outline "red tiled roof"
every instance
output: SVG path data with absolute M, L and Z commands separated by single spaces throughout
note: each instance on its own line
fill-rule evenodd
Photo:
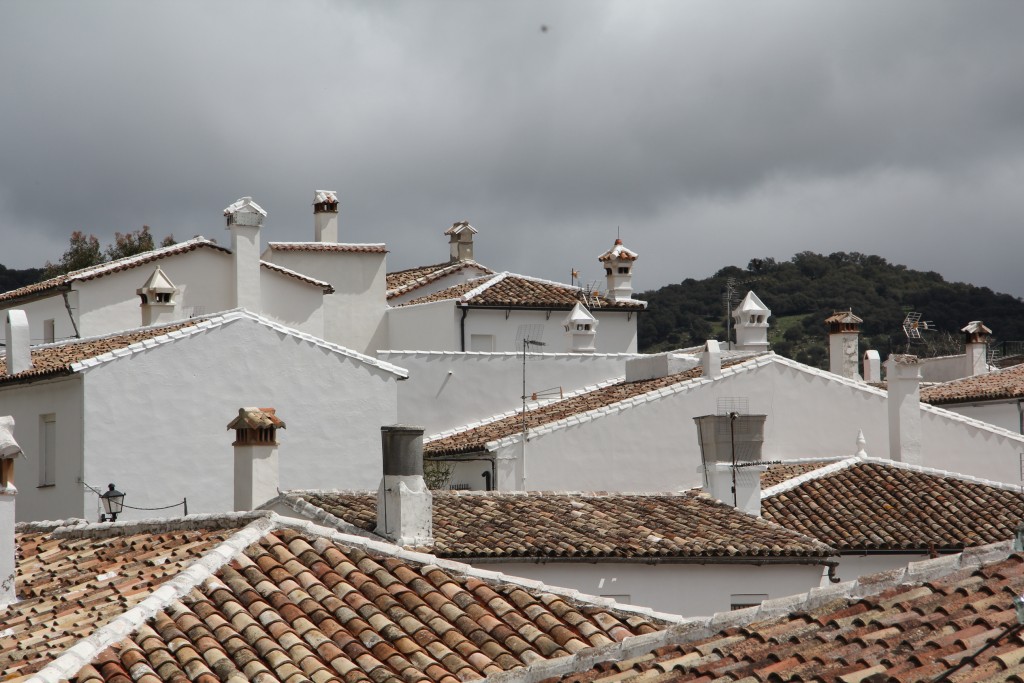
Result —
M 260 261 L 260 267 L 285 275 L 302 282 L 322 289 L 324 293 L 332 293 L 336 290 L 328 283 L 302 274 L 274 263 L 264 261 Z
M 698 366 L 687 371 L 659 378 L 630 382 L 622 382 L 533 408 L 526 411 L 526 425 L 529 430 L 576 415 L 607 406 L 641 395 L 701 377 L 702 369 Z M 523 413 L 517 413 L 492 422 L 451 433 L 447 433 L 424 444 L 424 454 L 430 456 L 463 454 L 483 451 L 488 442 L 522 433 L 523 427 Z M 749 359 L 744 358 L 723 361 L 722 367 L 729 367 Z
M 767 470 L 761 474 L 761 484 L 763 490 L 798 476 L 811 472 L 824 466 L 831 463 L 828 461 L 814 461 L 812 462 L 786 463 L 769 465 Z
M 125 348 L 133 344 L 160 336 L 198 324 L 202 319 L 192 319 L 164 326 L 144 328 L 110 336 L 71 341 L 35 347 L 31 348 L 32 369 L 13 375 L 6 375 L 6 359 L 0 356 L 0 384 L 20 381 L 31 380 L 64 374 L 70 374 L 74 363 L 99 356 L 112 351 Z
M 615 558 L 681 559 L 786 557 L 806 562 L 809 557 L 824 560 L 834 552 L 818 541 L 756 518 L 709 498 L 690 494 L 656 494 L 517 492 L 467 492 L 433 491 L 435 545 L 429 551 L 446 558 Z M 373 533 L 376 526 L 376 493 L 293 491 L 287 494 L 293 500 L 300 498 L 350 524 Z
M 978 482 L 895 464 L 857 460 L 851 465 L 806 481 L 789 490 L 762 498 L 762 517 L 794 531 L 816 538 L 842 552 L 908 550 L 957 550 L 1012 538 L 1017 525 L 1024 520 L 1024 494 L 1016 487 Z
M 1009 399 L 1024 398 L 1024 365 L 1016 365 L 1005 369 L 921 388 L 921 401 L 935 405 L 949 404 L 982 400 Z
M 1012 599 L 1024 591 L 1024 556 L 1014 555 L 1003 561 L 951 571 L 936 579 L 887 582 L 884 574 L 861 581 L 867 595 L 813 600 L 786 609 L 781 617 L 746 623 L 737 617 L 732 626 L 688 630 L 668 644 L 619 661 L 598 655 L 597 666 L 582 662 L 575 673 L 542 680 L 546 683 L 606 683 L 714 681 L 719 682 L 810 681 L 834 683 L 931 682 L 954 667 L 963 666 L 950 681 L 1020 681 L 1024 675 L 1024 641 L 1019 633 L 1006 638 L 1007 630 L 1017 624 Z M 870 589 L 874 578 L 885 588 Z M 980 653 L 987 643 L 993 646 Z
M 493 274 L 492 270 L 474 261 L 465 260 L 424 266 L 386 274 L 387 298 L 391 299 L 408 293 L 448 275 L 457 273 L 469 268 L 475 269 L 484 274 Z
M 460 298 L 462 302 L 475 306 L 490 306 L 497 307 L 571 309 L 581 301 L 581 290 L 574 286 L 505 273 L 488 278 L 478 278 L 400 305 L 408 305 Z M 614 302 L 600 294 L 594 293 L 587 297 L 587 305 L 594 309 L 644 310 L 647 303 L 637 300 Z
M 18 631 L 0 641 L 0 671 L 34 672 L 78 641 L 77 653 L 92 661 L 83 667 L 61 661 L 58 677 L 83 682 L 260 680 L 365 683 L 456 683 L 664 629 L 665 623 L 646 618 L 644 610 L 619 608 L 509 579 L 498 582 L 468 567 L 437 566 L 428 555 L 407 553 L 380 543 L 368 545 L 361 538 L 306 532 L 280 517 L 261 515 L 218 547 L 196 558 L 214 539 L 210 534 L 167 536 L 116 525 L 99 541 L 87 529 L 61 547 L 55 559 L 45 533 L 27 555 L 42 566 L 35 573 L 52 577 L 40 591 L 54 590 L 43 602 L 25 601 L 0 609 L 0 623 Z M 152 593 L 158 583 L 173 578 L 177 594 L 164 593 L 151 619 L 137 618 L 127 638 L 120 629 L 99 635 L 96 629 Z M 191 560 L 207 569 L 181 571 Z M 236 522 L 253 520 L 253 516 L 235 516 Z M 177 540 L 177 555 L 169 548 Z
M 318 242 L 271 242 L 267 244 L 271 250 L 280 251 L 321 252 L 373 253 L 388 254 L 385 244 L 326 243 Z

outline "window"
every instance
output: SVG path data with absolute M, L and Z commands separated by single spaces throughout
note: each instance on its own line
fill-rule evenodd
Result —
M 495 349 L 495 335 L 477 334 L 470 334 L 470 351 L 479 352 L 493 352 Z
M 758 606 L 769 597 L 767 594 L 732 594 L 730 597 L 730 610 L 741 609 Z
M 606 275 L 612 275 L 612 269 L 609 267 L 605 268 L 606 271 Z
M 577 327 L 577 331 L 589 331 L 590 329 L 590 324 L 588 323 L 586 324 L 577 324 L 576 329 Z
M 51 343 L 55 341 L 55 323 L 54 319 L 48 319 L 43 321 L 43 329 L 44 343 Z
M 157 303 L 161 303 L 166 304 L 171 302 L 171 293 L 157 292 L 156 297 Z
M 39 487 L 55 485 L 56 453 L 56 416 L 52 414 L 40 416 L 40 448 L 39 471 Z
M 629 272 L 629 267 L 619 267 L 618 269 L 618 273 L 621 274 L 628 274 Z

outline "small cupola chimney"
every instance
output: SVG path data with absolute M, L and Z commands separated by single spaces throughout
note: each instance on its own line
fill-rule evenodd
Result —
M 242 197 L 224 210 L 228 230 L 231 234 L 231 246 L 233 254 L 234 283 L 233 281 L 234 307 L 259 313 L 262 306 L 260 283 L 260 230 L 267 213 L 249 197 Z
M 13 375 L 30 370 L 32 366 L 30 344 L 30 330 L 28 320 L 25 311 L 18 309 L 7 310 L 5 318 L 6 368 L 6 375 Z
M 176 311 L 177 305 L 176 298 L 179 290 L 158 265 L 154 271 L 142 286 L 137 291 L 141 301 L 142 321 L 143 326 L 147 326 L 166 323 L 177 319 Z
M 877 384 L 882 382 L 880 354 L 877 350 L 869 349 L 863 354 L 863 370 L 864 374 L 863 378 L 865 382 L 870 383 Z
M 886 374 L 889 427 L 890 459 L 909 464 L 922 465 L 922 423 L 920 401 L 921 366 L 918 357 L 913 355 L 891 354 L 885 364 Z
M 861 379 L 858 369 L 859 353 L 859 345 L 858 341 L 860 325 L 863 321 L 850 310 L 835 312 L 825 320 L 829 336 L 830 364 L 829 369 L 833 373 L 849 379 L 857 380 Z
M 749 351 L 767 351 L 769 346 L 767 336 L 769 326 L 767 322 L 772 313 L 751 289 L 733 312 L 736 341 L 735 349 Z
M 0 607 L 16 601 L 15 579 L 16 575 L 15 508 L 15 501 L 17 490 L 14 484 L 14 460 L 22 457 L 23 453 L 14 438 L 14 418 L 10 416 L 0 416 Z
M 423 477 L 423 427 L 404 425 L 381 426 L 383 463 L 383 475 L 377 494 L 377 526 L 375 532 L 402 546 L 431 546 L 434 542 L 432 531 L 432 496 Z
M 596 330 L 599 322 L 582 303 L 577 302 L 564 321 L 564 327 L 566 335 L 567 349 L 570 353 L 595 353 Z
M 338 201 L 336 191 L 318 190 L 315 193 L 313 207 L 314 215 L 315 241 L 325 243 L 338 243 Z
M 736 412 L 720 415 L 708 415 L 693 418 L 697 425 L 702 462 L 697 471 L 703 475 L 703 488 L 706 493 L 751 515 L 760 516 L 761 475 L 767 468 L 761 461 L 766 415 L 743 415 Z
M 450 262 L 455 263 L 461 261 L 473 260 L 473 239 L 478 230 L 471 226 L 468 221 L 461 221 L 454 224 L 443 233 L 449 236 L 450 248 Z
M 274 497 L 278 492 L 279 478 L 277 430 L 286 428 L 285 423 L 277 416 L 274 408 L 245 407 L 238 410 L 238 416 L 226 426 L 236 431 L 236 438 L 233 444 L 235 461 L 234 466 L 234 510 L 239 511 L 248 511 Z
M 598 257 L 606 272 L 607 296 L 613 302 L 632 300 L 632 268 L 639 255 L 625 247 L 621 239 L 617 238 L 612 248 Z
M 702 377 L 706 379 L 718 379 L 722 377 L 722 361 L 720 345 L 717 340 L 707 340 L 701 355 Z
M 965 376 L 971 376 L 989 373 L 988 361 L 988 342 L 992 334 L 991 330 L 980 321 L 972 321 L 960 330 L 965 334 L 965 349 L 966 361 Z

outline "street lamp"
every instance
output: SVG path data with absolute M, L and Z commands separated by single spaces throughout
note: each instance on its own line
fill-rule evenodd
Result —
M 107 515 L 110 521 L 116 521 L 117 515 L 122 512 L 124 505 L 123 503 L 125 494 L 116 490 L 114 483 L 109 483 L 107 491 L 100 496 L 105 513 L 101 515 L 100 522 L 107 521 Z

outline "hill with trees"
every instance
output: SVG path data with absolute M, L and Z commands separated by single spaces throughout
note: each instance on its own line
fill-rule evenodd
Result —
M 731 265 L 702 280 L 692 279 L 635 295 L 649 302 L 648 311 L 640 316 L 638 330 L 640 351 L 653 352 L 702 344 L 708 338 L 725 339 L 726 293 L 731 280 L 736 302 L 752 288 L 772 312 L 768 337 L 774 351 L 813 366 L 827 368 L 827 338 L 823 320 L 835 311 L 850 309 L 863 319 L 861 349 L 878 349 L 883 359 L 891 352 L 908 352 L 908 342 L 901 326 L 908 312 L 916 311 L 935 325 L 922 334 L 923 341 L 910 346 L 909 352 L 926 357 L 963 352 L 960 329 L 971 320 L 981 320 L 993 330 L 996 344 L 1005 340 L 1024 340 L 1024 299 L 964 283 L 946 281 L 939 273 L 912 270 L 878 256 L 840 252 L 826 256 L 806 251 L 780 262 L 772 258 L 752 259 L 745 269 Z

